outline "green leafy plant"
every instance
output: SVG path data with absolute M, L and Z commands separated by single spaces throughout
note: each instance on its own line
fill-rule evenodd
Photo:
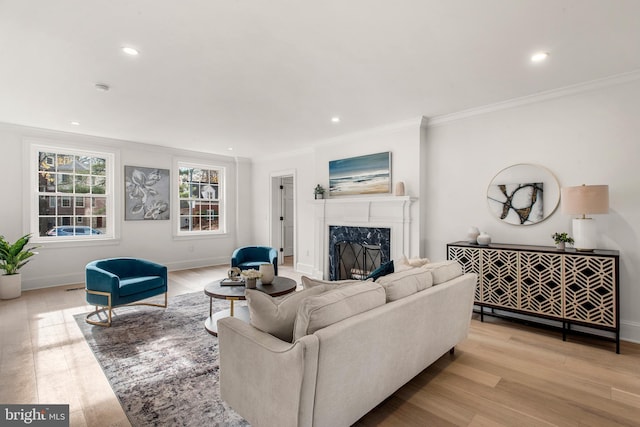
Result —
M 29 258 L 30 258 L 37 253 L 32 251 L 37 248 L 36 246 L 28 248 L 25 248 L 31 238 L 31 234 L 28 234 L 18 239 L 15 243 L 11 244 L 2 236 L 0 236 L 0 269 L 5 270 L 6 274 L 9 275 L 17 274 L 19 269 L 29 262 Z
M 551 236 L 556 244 L 563 243 L 563 242 L 567 244 L 573 244 L 575 240 L 566 233 L 567 232 L 559 233 L 556 232 Z

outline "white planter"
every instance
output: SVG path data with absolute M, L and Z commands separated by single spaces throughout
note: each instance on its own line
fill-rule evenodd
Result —
M 12 299 L 17 298 L 21 296 L 21 274 L 17 274 L 9 275 L 0 275 L 0 299 Z

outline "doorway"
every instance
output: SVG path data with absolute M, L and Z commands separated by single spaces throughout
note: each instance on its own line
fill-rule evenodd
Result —
M 270 236 L 271 244 L 278 252 L 278 262 L 280 265 L 285 264 L 295 266 L 295 238 L 296 234 L 295 225 L 295 179 L 294 172 L 285 172 L 271 175 L 272 184 L 271 187 L 272 191 L 271 204 L 271 231 Z

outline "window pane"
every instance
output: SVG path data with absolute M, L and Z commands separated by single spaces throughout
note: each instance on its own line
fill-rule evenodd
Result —
M 91 157 L 83 156 L 75 156 L 75 170 L 76 174 L 89 174 L 91 170 Z
M 39 173 L 38 178 L 39 181 L 38 186 L 40 192 L 55 192 L 55 175 L 48 173 Z
M 81 176 L 76 175 L 75 178 L 75 192 L 78 193 L 90 193 L 89 178 L 88 176 Z
M 65 174 L 58 174 L 57 177 L 57 191 L 60 192 L 71 193 L 73 190 L 73 175 Z
M 92 166 L 91 173 L 94 175 L 98 175 L 102 176 L 106 175 L 106 159 L 102 158 L 98 158 L 94 157 L 93 159 L 92 157 Z
M 74 172 L 74 156 L 72 155 L 57 154 L 57 166 L 56 171 L 61 172 Z
M 39 156 L 38 160 L 39 166 L 39 171 L 55 171 L 56 159 L 56 154 L 54 153 L 43 152 L 39 152 Z
M 99 231 L 103 233 L 105 233 L 107 228 L 107 217 L 103 216 L 93 216 L 91 220 L 91 225 L 93 229 Z
M 105 194 L 106 192 L 106 178 L 104 177 L 94 177 L 96 176 L 92 177 L 92 185 L 91 192 L 94 194 Z
M 56 215 L 56 196 L 39 196 L 39 215 L 43 215 L 45 216 L 52 215 Z
M 107 198 L 105 197 L 95 197 L 93 198 L 92 199 L 92 215 L 98 215 L 102 216 L 106 214 L 107 202 Z

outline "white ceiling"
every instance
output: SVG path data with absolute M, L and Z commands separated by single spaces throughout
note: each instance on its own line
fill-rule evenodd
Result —
M 304 148 L 332 137 L 425 116 L 432 117 L 640 69 L 640 0 L 165 0 L 0 0 L 0 122 L 10 123 L 246 157 Z M 538 49 L 552 53 L 545 64 L 531 64 L 529 56 Z M 119 50 L 125 44 L 139 49 L 141 55 L 129 58 Z M 97 92 L 94 83 L 107 83 L 111 91 Z M 341 116 L 341 124 L 330 123 L 333 115 Z

